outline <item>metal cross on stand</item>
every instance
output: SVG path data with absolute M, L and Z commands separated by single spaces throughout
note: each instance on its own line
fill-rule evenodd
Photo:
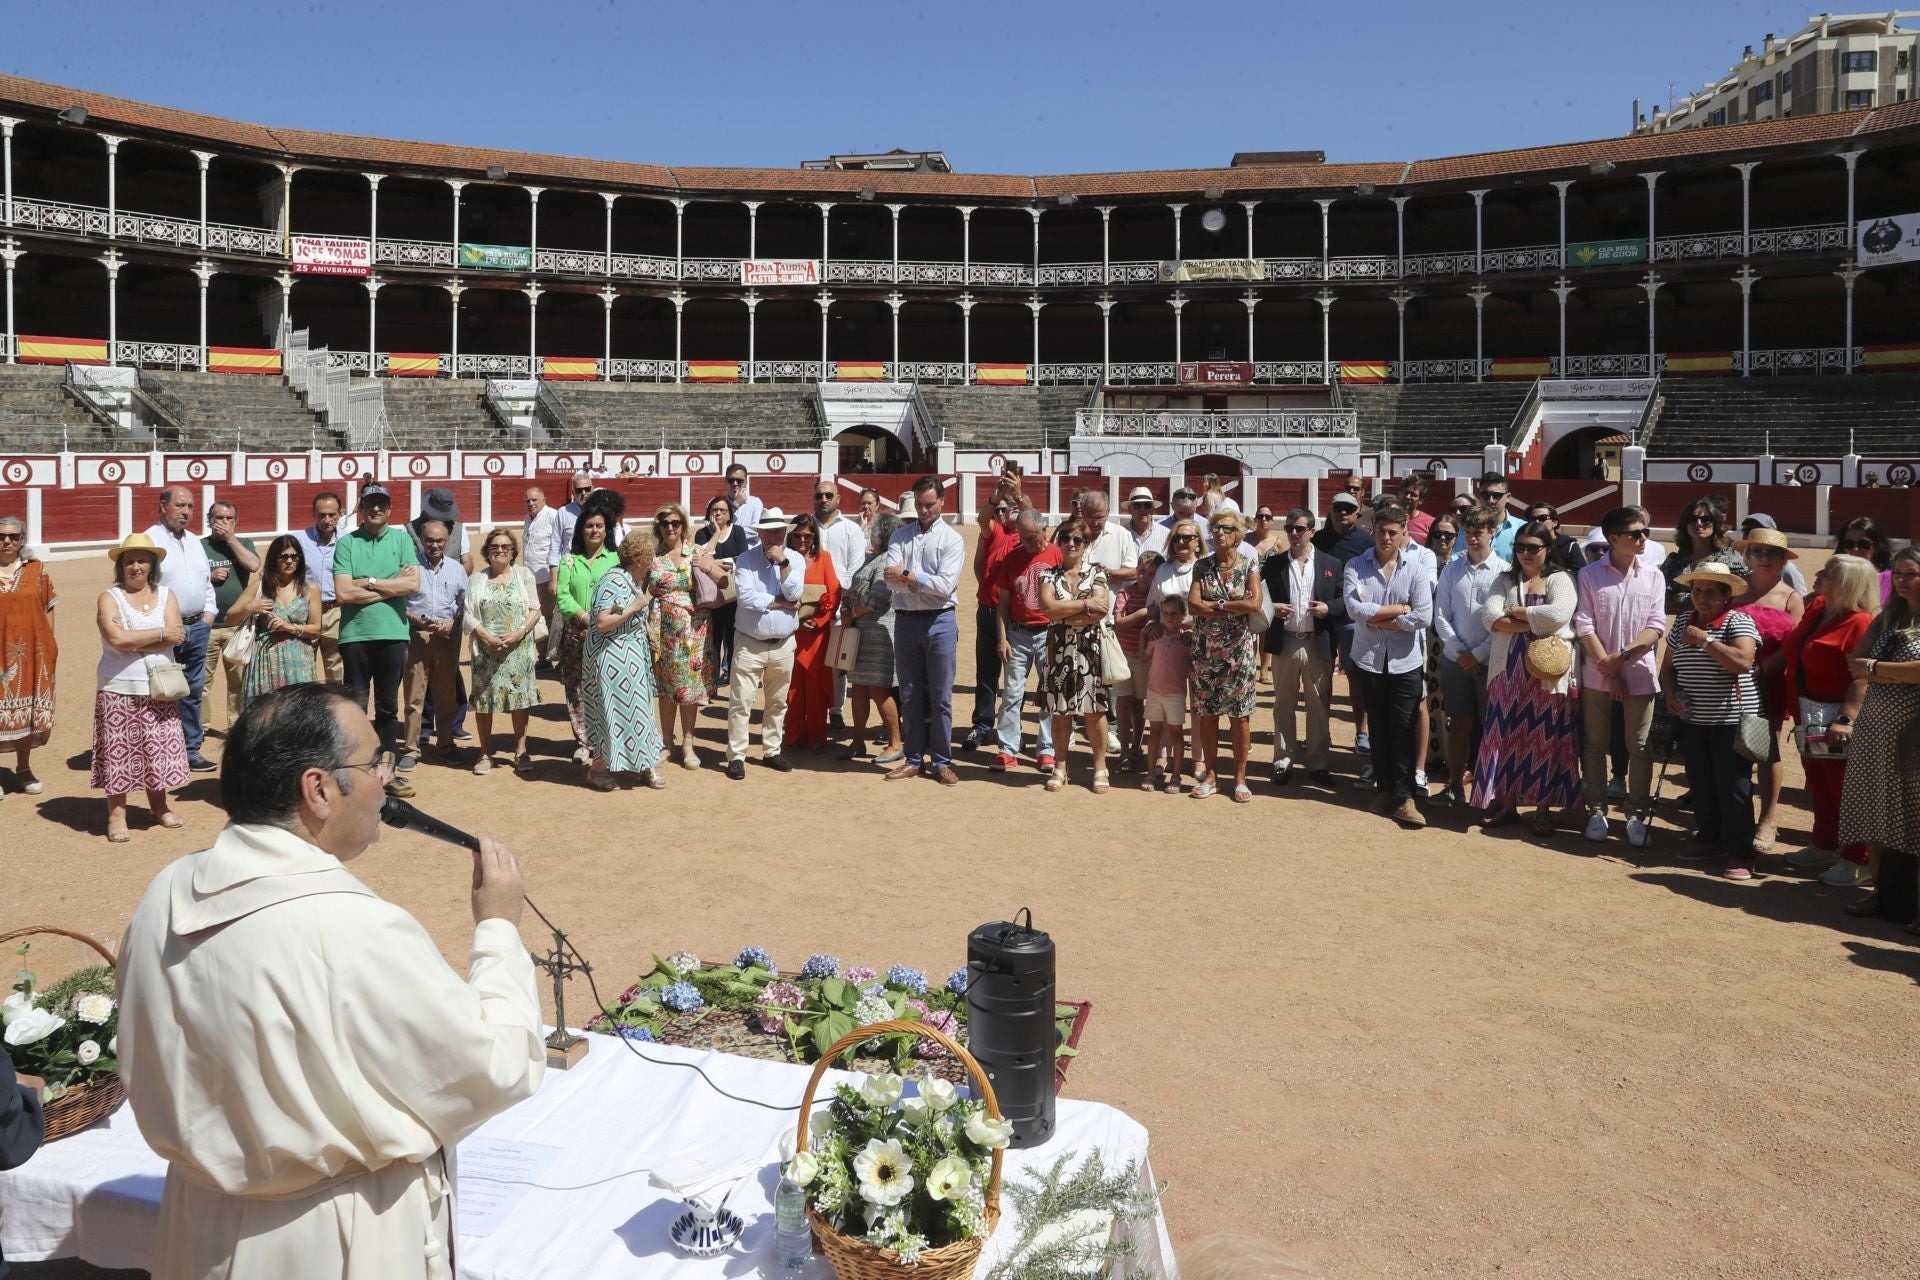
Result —
M 568 1030 L 564 1004 L 564 982 L 575 972 L 591 974 L 591 967 L 572 949 L 566 934 L 555 928 L 552 932 L 554 943 L 553 951 L 536 954 L 533 958 L 534 966 L 552 976 L 555 1013 L 555 1029 L 545 1042 L 547 1053 L 547 1067 L 565 1071 L 583 1059 L 589 1046 L 584 1036 L 574 1035 Z

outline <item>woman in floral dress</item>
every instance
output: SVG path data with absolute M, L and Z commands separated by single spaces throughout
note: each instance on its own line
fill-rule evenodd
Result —
M 1555 831 L 1553 809 L 1572 809 L 1581 799 L 1581 705 L 1575 665 L 1551 682 L 1538 679 L 1527 665 L 1527 652 L 1533 641 L 1554 635 L 1570 645 L 1574 643 L 1572 620 L 1578 602 L 1576 584 L 1564 571 L 1550 526 L 1535 520 L 1517 529 L 1512 543 L 1514 568 L 1497 576 L 1482 608 L 1482 621 L 1491 635 L 1487 718 L 1473 774 L 1473 805 L 1487 812 L 1480 825 L 1490 829 L 1516 822 L 1522 806 L 1535 806 L 1529 827 L 1537 837 L 1548 838 Z
M 482 776 L 492 771 L 492 727 L 494 714 L 509 714 L 515 739 L 514 762 L 516 772 L 525 777 L 532 765 L 528 741 L 529 710 L 540 702 L 535 671 L 539 645 L 533 636 L 541 614 L 538 590 L 531 571 L 519 563 L 519 545 L 511 529 L 497 526 L 486 535 L 482 547 L 485 567 L 471 574 L 466 597 L 464 624 L 470 638 L 472 692 L 469 705 L 475 717 L 480 752 L 472 772 Z
M 656 703 L 655 667 L 657 615 L 653 597 L 640 585 L 647 581 L 657 546 L 650 530 L 634 530 L 619 544 L 619 566 L 605 574 L 594 591 L 583 654 L 584 678 L 581 691 L 591 761 L 587 781 L 595 790 L 613 790 L 615 773 L 638 773 L 651 789 L 665 789 L 665 778 L 655 769 L 664 754 Z
M 1068 779 L 1067 753 L 1075 714 L 1083 718 L 1085 736 L 1093 755 L 1093 791 L 1100 794 L 1110 788 L 1106 756 L 1110 690 L 1101 677 L 1100 631 L 1111 611 L 1112 599 L 1103 568 L 1085 556 L 1092 534 L 1087 522 L 1077 517 L 1066 521 L 1056 535 L 1061 551 L 1061 564 L 1040 574 L 1040 607 L 1051 620 L 1047 634 L 1047 649 L 1040 680 L 1043 713 L 1053 716 L 1053 736 L 1059 748 L 1059 757 L 1044 788 L 1051 793 L 1063 789 Z
M 0 518 L 0 747 L 12 747 L 16 755 L 15 779 L 27 794 L 41 794 L 44 786 L 29 767 L 32 749 L 47 742 L 53 726 L 57 644 L 52 620 L 58 597 L 42 562 L 24 558 L 25 526 L 17 517 Z
M 1195 798 L 1208 798 L 1216 791 L 1219 718 L 1229 717 L 1235 772 L 1234 801 L 1245 804 L 1252 799 L 1246 780 L 1253 712 L 1257 693 L 1258 643 L 1249 618 L 1262 609 L 1258 561 L 1244 545 L 1244 528 L 1237 513 L 1228 512 L 1215 517 L 1210 530 L 1216 553 L 1196 563 L 1187 601 L 1194 618 L 1191 688 L 1195 756 L 1201 777 L 1189 794 Z
M 280 535 L 269 545 L 260 573 L 255 576 L 226 615 L 226 625 L 237 627 L 248 625 L 256 627 L 255 646 L 241 682 L 242 707 L 260 696 L 290 684 L 314 682 L 320 678 L 316 647 L 323 628 L 320 586 L 308 580 L 304 551 L 299 540 L 291 535 Z
M 688 515 L 678 504 L 670 504 L 657 510 L 652 524 L 657 551 L 645 578 L 645 589 L 657 605 L 659 640 L 657 683 L 660 698 L 658 716 L 666 754 L 675 751 L 675 728 L 678 724 L 682 767 L 698 770 L 700 762 L 692 739 L 699 709 L 710 696 L 707 666 L 714 656 L 709 650 L 709 612 L 695 609 L 693 572 L 696 566 L 723 585 L 728 573 L 705 547 L 692 547 L 687 536 Z

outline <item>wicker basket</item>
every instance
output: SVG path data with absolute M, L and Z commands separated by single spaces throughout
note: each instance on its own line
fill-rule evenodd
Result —
M 124 1086 L 117 1074 L 98 1079 L 91 1083 L 67 1088 L 61 1097 L 45 1104 L 46 1142 L 52 1142 L 84 1130 L 112 1112 L 126 1096 Z M 0 934 L 0 945 L 25 937 L 40 935 L 61 936 L 84 944 L 98 953 L 110 968 L 115 965 L 115 956 L 106 946 L 88 935 L 51 926 L 30 926 Z
M 825 1218 L 808 1208 L 816 1249 L 825 1255 L 841 1280 L 965 1280 L 973 1273 L 987 1236 L 977 1237 L 922 1251 L 917 1266 L 910 1267 L 900 1262 L 897 1252 L 837 1232 Z M 795 1150 L 808 1150 L 808 1123 L 816 1090 L 829 1067 L 845 1050 L 882 1034 L 905 1033 L 935 1040 L 965 1066 L 980 1093 L 988 1114 L 997 1119 L 1001 1115 L 992 1085 L 974 1057 L 954 1039 L 935 1028 L 917 1021 L 888 1021 L 861 1027 L 841 1038 L 816 1062 L 801 1101 Z M 992 1151 L 990 1179 L 984 1196 L 988 1236 L 998 1224 L 1003 1150 Z

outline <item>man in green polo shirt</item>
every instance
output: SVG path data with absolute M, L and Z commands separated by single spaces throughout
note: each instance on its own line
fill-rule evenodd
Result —
M 223 499 L 211 503 L 207 509 L 211 532 L 202 539 L 215 593 L 215 616 L 208 643 L 209 681 L 212 677 L 212 665 L 216 660 L 225 673 L 227 724 L 229 730 L 241 714 L 241 688 L 246 667 L 225 661 L 224 648 L 236 629 L 227 623 L 227 615 L 261 565 L 254 543 L 236 533 L 237 509 L 233 502 Z
M 371 685 L 374 702 L 373 720 L 384 753 L 396 753 L 400 733 L 399 700 L 411 634 L 406 612 L 407 598 L 419 590 L 418 562 L 411 537 L 404 529 L 390 526 L 391 500 L 388 490 L 376 483 L 363 487 L 358 498 L 358 528 L 337 541 L 334 560 L 335 593 L 340 609 L 340 649 L 347 695 L 364 708 Z M 405 778 L 396 775 L 386 788 L 389 794 L 405 798 L 415 793 Z

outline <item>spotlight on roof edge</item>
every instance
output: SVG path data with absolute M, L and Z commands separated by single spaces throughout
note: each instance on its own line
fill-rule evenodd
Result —
M 1077 201 L 1077 196 L 1072 192 L 1061 192 L 1057 197 L 1057 204 L 1063 207 L 1074 205 Z
M 868 185 L 860 188 L 856 194 L 858 200 L 866 202 L 873 202 L 877 197 L 877 190 L 873 185 Z
M 495 164 L 487 166 L 485 173 L 488 180 L 495 182 L 504 181 L 508 175 L 508 171 L 504 165 Z
M 71 105 L 59 111 L 56 116 L 58 123 L 66 125 L 84 125 L 88 118 L 89 113 L 83 106 Z
M 1203 193 L 1203 197 L 1209 201 L 1217 201 L 1223 199 L 1225 194 L 1224 188 L 1218 185 L 1209 185 Z
M 1589 166 L 1590 173 L 1598 176 L 1602 176 L 1612 173 L 1615 167 L 1611 160 L 1603 159 L 1594 159 Z
M 1370 182 L 1360 182 L 1355 185 L 1353 193 L 1357 196 L 1373 196 L 1376 192 L 1376 185 Z

